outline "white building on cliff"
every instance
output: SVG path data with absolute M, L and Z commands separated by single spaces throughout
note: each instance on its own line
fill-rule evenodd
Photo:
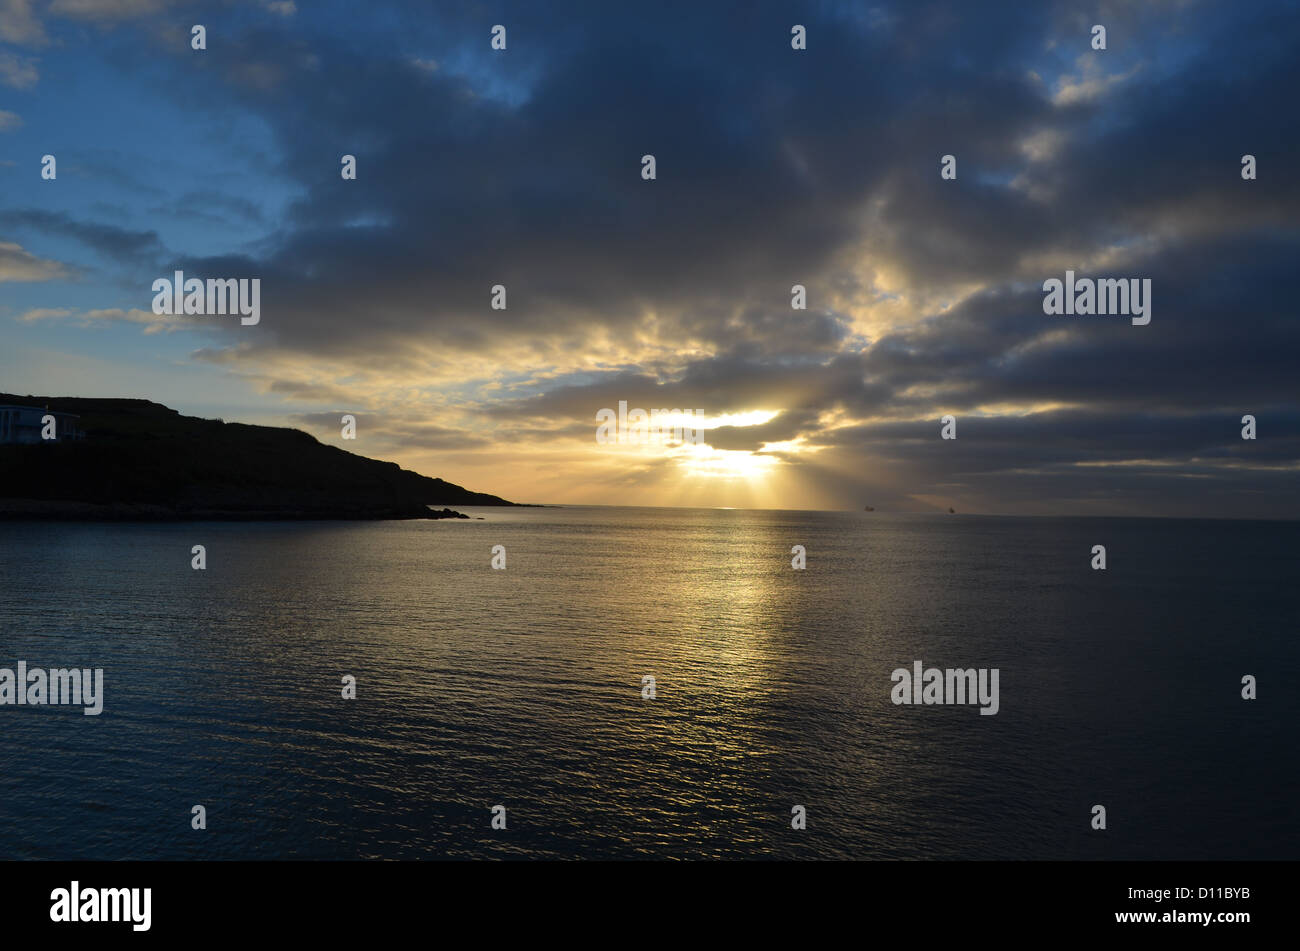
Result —
M 77 415 L 28 406 L 0 405 L 0 444 L 37 443 L 52 441 L 42 439 L 43 419 L 46 415 L 54 417 L 57 442 L 84 438 L 84 434 L 76 425 Z

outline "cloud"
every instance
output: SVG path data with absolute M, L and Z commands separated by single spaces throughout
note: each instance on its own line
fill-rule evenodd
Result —
M 36 323 L 48 321 L 70 321 L 83 328 L 89 328 L 115 323 L 145 324 L 145 334 L 151 334 L 186 329 L 190 330 L 201 329 L 200 319 L 195 317 L 160 316 L 141 309 L 104 308 L 85 310 L 76 310 L 68 308 L 38 308 L 29 310 L 18 316 L 18 321 L 25 323 Z
M 108 24 L 141 19 L 161 14 L 172 7 L 183 5 L 179 0 L 50 0 L 43 12 L 49 17 Z M 37 47 L 48 45 L 49 41 L 44 25 L 38 17 L 36 4 L 31 0 L 0 0 L 0 40 L 19 45 Z M 274 8 L 282 4 L 270 4 Z
M 0 211 L 0 224 L 9 227 L 24 227 L 45 233 L 71 238 L 109 258 L 125 264 L 140 265 L 155 265 L 166 252 L 156 231 L 137 231 L 100 223 L 79 221 L 62 212 L 52 212 L 39 209 L 18 209 L 11 211 Z
M 1065 107 L 1092 103 L 1111 93 L 1114 88 L 1130 79 L 1140 71 L 1140 65 L 1136 65 L 1123 73 L 1103 74 L 1096 58 L 1086 54 L 1078 60 L 1081 71 L 1080 76 L 1062 76 L 1052 99 L 1053 104 L 1059 107 Z
M 347 448 L 385 454 L 434 450 L 455 450 L 460 451 L 489 447 L 495 444 L 491 438 L 466 428 L 446 427 L 417 416 L 403 414 L 358 412 L 354 409 L 341 408 L 338 412 L 296 414 L 290 417 L 293 423 L 325 440 Z M 341 418 L 345 413 L 355 417 L 358 442 L 341 440 Z
M 46 320 L 66 318 L 74 313 L 73 309 L 61 308 L 38 308 L 29 310 L 18 316 L 17 321 L 25 323 L 32 323 Z
M 47 41 L 43 27 L 34 14 L 32 0 L 4 0 L 0 5 L 0 39 L 11 43 L 32 46 L 44 45 Z
M 36 67 L 36 60 L 30 59 L 24 59 L 10 53 L 0 52 L 0 82 L 16 89 L 26 89 L 36 85 L 39 79 L 39 73 Z
M 15 243 L 0 241 L 0 282 L 10 281 L 17 282 L 41 282 L 67 278 L 69 273 L 66 267 L 58 262 L 38 258 Z
M 48 10 L 50 14 L 75 19 L 109 21 L 139 18 L 159 13 L 176 4 L 174 0 L 51 0 Z

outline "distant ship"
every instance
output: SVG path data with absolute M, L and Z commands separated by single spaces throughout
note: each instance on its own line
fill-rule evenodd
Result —
M 866 505 L 863 510 L 869 512 L 874 511 L 874 507 L 870 506 L 871 505 Z
M 950 507 L 948 510 L 949 515 L 950 514 L 955 514 L 955 510 L 954 509 Z

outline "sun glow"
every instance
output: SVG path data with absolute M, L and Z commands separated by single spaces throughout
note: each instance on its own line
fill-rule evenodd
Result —
M 768 410 L 753 410 L 708 417 L 702 422 L 696 421 L 697 429 L 704 431 L 703 442 L 697 445 L 683 445 L 679 454 L 679 464 L 689 476 L 711 479 L 756 481 L 767 477 L 781 462 L 776 456 L 754 451 L 718 449 L 708 445 L 707 431 L 723 427 L 747 427 L 765 424 L 778 416 L 780 411 Z
M 772 456 L 759 454 L 746 450 L 718 450 L 706 445 L 685 447 L 688 451 L 681 454 L 679 463 L 689 475 L 707 478 L 751 480 L 766 477 L 778 464 L 778 460 Z
M 776 452 L 798 451 L 796 444 L 799 440 L 771 443 L 754 440 L 760 449 L 720 449 L 710 445 L 709 432 L 725 428 L 741 429 L 763 425 L 779 416 L 778 410 L 752 410 L 705 416 L 701 412 L 655 411 L 650 417 L 632 425 L 628 430 L 627 442 L 618 430 L 612 440 L 598 441 L 602 447 L 618 447 L 616 451 L 648 461 L 667 456 L 682 475 L 693 478 L 758 482 L 782 464 Z M 608 409 L 609 422 L 616 425 L 614 412 Z M 624 404 L 620 403 L 620 414 L 624 412 Z
M 744 427 L 765 424 L 779 415 L 778 411 L 764 410 L 754 410 L 738 413 L 724 414 L 712 417 L 706 417 L 702 423 L 697 419 L 694 424 L 698 429 L 712 429 L 726 426 L 735 427 Z

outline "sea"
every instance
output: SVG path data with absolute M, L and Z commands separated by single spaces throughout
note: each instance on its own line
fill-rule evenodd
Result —
M 0 859 L 1158 859 L 1300 859 L 1300 523 L 562 506 L 465 509 L 471 520 L 274 523 L 0 523 L 0 668 L 103 668 L 102 713 L 88 717 L 79 706 L 0 704 Z M 973 704 L 894 703 L 895 671 L 934 667 L 999 671 L 997 714 Z

